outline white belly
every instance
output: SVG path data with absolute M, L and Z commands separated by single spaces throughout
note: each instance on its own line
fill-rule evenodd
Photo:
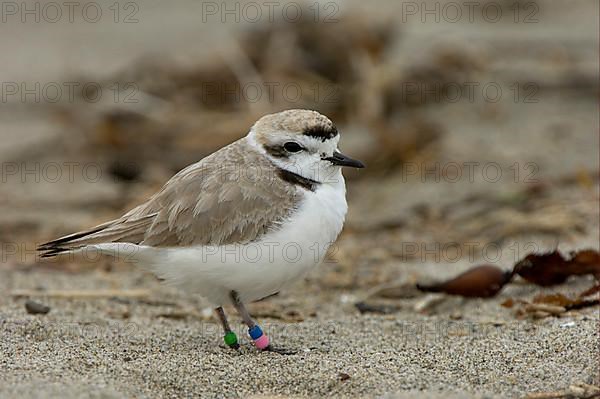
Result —
M 233 290 L 237 291 L 242 301 L 254 301 L 275 293 L 291 283 L 301 278 L 312 268 L 322 261 L 329 246 L 334 242 L 341 231 L 347 210 L 344 179 L 340 178 L 337 183 L 320 185 L 315 192 L 307 192 L 298 210 L 281 227 L 266 235 L 258 242 L 246 245 L 232 245 L 209 247 L 172 248 L 164 249 L 140 246 L 136 260 L 140 266 L 149 269 L 169 282 L 191 292 L 198 293 L 217 305 L 229 303 L 229 293 Z

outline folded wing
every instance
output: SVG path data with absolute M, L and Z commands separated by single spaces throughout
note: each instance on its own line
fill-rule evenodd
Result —
M 93 244 L 123 242 L 160 247 L 170 247 L 200 245 L 219 245 L 250 242 L 254 241 L 271 229 L 275 228 L 297 208 L 300 198 L 294 186 L 280 179 L 274 167 L 268 160 L 256 153 L 247 151 L 248 146 L 242 146 L 242 139 L 196 163 L 182 170 L 166 183 L 160 191 L 143 204 L 133 209 L 122 217 L 87 230 L 69 235 L 43 244 L 38 248 L 44 257 L 54 256 L 62 252 L 75 250 Z

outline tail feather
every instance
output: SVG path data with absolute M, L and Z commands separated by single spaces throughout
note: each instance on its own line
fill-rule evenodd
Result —
M 52 257 L 64 252 L 77 250 L 86 246 L 94 244 L 124 242 L 138 244 L 143 241 L 146 229 L 151 225 L 155 215 L 148 215 L 137 219 L 129 220 L 119 219 L 107 222 L 87 230 L 71 234 L 42 244 L 38 246 L 37 251 L 43 252 L 40 257 Z
M 115 222 L 111 221 L 106 223 L 99 225 L 91 229 L 75 233 L 70 234 L 48 242 L 42 244 L 38 246 L 37 251 L 52 251 L 60 249 L 62 245 L 70 245 L 74 241 L 83 238 L 87 237 L 103 230 Z

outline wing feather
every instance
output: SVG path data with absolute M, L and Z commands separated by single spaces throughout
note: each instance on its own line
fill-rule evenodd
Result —
M 164 185 L 162 189 L 145 203 L 133 209 L 120 218 L 85 231 L 69 235 L 41 245 L 40 250 L 47 251 L 48 256 L 87 245 L 112 242 L 128 242 L 159 247 L 201 245 L 223 245 L 233 243 L 254 241 L 271 229 L 275 228 L 298 207 L 301 195 L 296 187 L 276 177 L 274 166 L 258 152 L 250 151 L 243 138 L 180 171 Z

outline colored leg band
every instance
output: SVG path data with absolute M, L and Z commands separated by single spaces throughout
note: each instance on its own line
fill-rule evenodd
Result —
M 248 332 L 250 336 L 253 340 L 257 348 L 262 350 L 269 346 L 269 338 L 262 332 L 261 328 L 257 325 L 254 326 L 250 328 L 249 328 Z
M 258 325 L 255 325 L 247 330 L 250 336 L 253 340 L 256 340 L 263 335 L 263 333 L 261 329 Z
M 238 342 L 236 334 L 232 331 L 230 331 L 225 334 L 224 339 L 225 343 L 230 347 L 234 347 L 237 346 Z
M 269 340 L 268 336 L 264 335 L 262 335 L 262 336 L 255 340 L 254 341 L 257 348 L 262 350 L 268 347 L 269 345 Z

